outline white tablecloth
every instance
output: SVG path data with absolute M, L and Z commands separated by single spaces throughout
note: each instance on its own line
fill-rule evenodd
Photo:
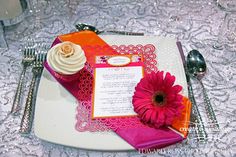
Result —
M 216 6 L 212 0 L 200 0 L 196 1 L 190 0 L 165 0 L 161 1 L 151 0 L 117 0 L 113 1 L 107 0 L 96 0 L 98 1 L 86 0 L 79 1 L 73 0 L 38 0 L 34 7 L 33 14 L 29 14 L 20 24 L 5 28 L 6 40 L 9 46 L 9 50 L 0 50 L 0 66 L 1 64 L 0 76 L 0 156 L 6 157 L 13 156 L 40 156 L 44 157 L 49 156 L 63 157 L 67 156 L 74 157 L 87 156 L 106 157 L 110 156 L 119 157 L 124 156 L 137 157 L 146 156 L 135 152 L 111 152 L 91 151 L 59 145 L 43 141 L 34 136 L 34 131 L 28 136 L 23 136 L 18 133 L 21 117 L 23 112 L 23 108 L 19 117 L 7 116 L 11 108 L 20 72 L 22 70 L 21 63 L 21 50 L 26 43 L 28 38 L 34 38 L 36 43 L 43 42 L 50 45 L 57 35 L 75 31 L 74 25 L 79 22 L 89 23 L 101 29 L 121 30 L 139 32 L 143 32 L 148 35 L 154 35 L 175 37 L 182 42 L 185 55 L 192 49 L 198 49 L 206 59 L 208 70 L 206 75 L 202 80 L 207 90 L 220 125 L 221 131 L 216 134 L 211 134 L 208 130 L 209 136 L 213 138 L 207 144 L 200 144 L 190 139 L 195 135 L 189 134 L 189 139 L 182 143 L 168 147 L 148 156 L 155 156 L 159 155 L 168 156 L 236 156 L 236 135 L 235 130 L 236 124 L 236 120 L 235 116 L 236 112 L 236 50 L 231 49 L 227 49 L 220 51 L 212 48 L 213 43 L 216 41 L 219 27 L 224 17 L 225 13 Z M 203 100 L 203 95 L 201 87 L 197 81 L 193 81 L 194 92 L 201 114 L 206 116 Z M 24 90 L 24 96 L 26 96 L 29 84 L 27 80 Z M 26 79 L 30 81 L 31 75 L 29 70 Z M 207 121 L 203 122 L 207 125 Z M 23 98 L 23 105 L 25 100 Z

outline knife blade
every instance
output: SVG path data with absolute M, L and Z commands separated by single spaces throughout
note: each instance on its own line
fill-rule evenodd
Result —
M 194 122 L 196 127 L 196 123 L 197 125 L 197 126 L 195 130 L 197 135 L 197 139 L 202 142 L 208 141 L 207 140 L 207 138 L 208 136 L 206 132 L 204 124 L 202 120 L 200 112 L 196 103 L 196 101 L 193 92 L 192 85 L 189 74 L 188 75 L 187 69 L 185 57 L 183 51 L 181 42 L 177 42 L 177 46 L 179 50 L 179 52 L 181 57 L 185 72 L 187 84 L 188 86 L 188 92 L 189 98 L 192 104 L 192 109 L 193 113 L 191 113 L 191 120 L 193 115 L 194 117 L 195 115 Z M 194 112 L 194 115 L 193 114 Z

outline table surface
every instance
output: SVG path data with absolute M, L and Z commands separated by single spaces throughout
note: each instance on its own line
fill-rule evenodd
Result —
M 46 43 L 49 45 L 57 35 L 76 31 L 74 25 L 79 22 L 91 24 L 102 30 L 119 30 L 139 32 L 143 32 L 147 35 L 153 35 L 174 37 L 181 41 L 185 55 L 192 49 L 198 49 L 206 59 L 208 71 L 202 81 L 206 88 L 216 115 L 220 125 L 221 130 L 217 133 L 207 130 L 210 140 L 206 143 L 199 143 L 194 140 L 194 132 L 190 131 L 189 138 L 183 142 L 160 150 L 147 156 L 236 156 L 236 92 L 236 49 L 228 48 L 221 50 L 216 50 L 211 47 L 216 41 L 220 26 L 225 15 L 224 11 L 220 10 L 212 0 L 165 0 L 161 1 L 155 0 L 99 0 L 95 1 L 89 0 L 69 0 L 65 1 L 61 0 L 32 0 L 32 11 L 28 13 L 24 20 L 19 24 L 5 28 L 5 36 L 9 49 L 0 49 L 0 66 L 1 64 L 0 76 L 0 156 L 6 157 L 13 156 L 50 156 L 63 157 L 67 156 L 74 157 L 85 157 L 89 156 L 104 157 L 112 156 L 117 157 L 125 156 L 136 157 L 146 156 L 135 151 L 125 152 L 106 152 L 86 150 L 59 145 L 40 140 L 34 134 L 34 130 L 29 136 L 23 136 L 19 134 L 19 126 L 23 112 L 23 108 L 20 112 L 20 116 L 15 116 L 9 115 L 18 81 L 22 67 L 20 63 L 22 58 L 21 51 L 31 37 L 37 43 Z M 204 105 L 202 89 L 198 81 L 192 79 L 194 94 L 198 105 L 206 126 L 209 122 L 203 116 L 207 114 L 205 110 Z M 27 81 L 24 90 L 22 104 L 24 104 L 29 85 L 29 81 Z M 29 80 L 32 76 L 29 69 L 25 80 Z

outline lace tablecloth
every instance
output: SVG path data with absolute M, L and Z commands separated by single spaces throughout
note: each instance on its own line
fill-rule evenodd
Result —
M 165 0 L 161 1 L 155 0 L 98 0 L 94 1 L 90 0 L 83 0 L 79 1 L 73 0 L 33 0 L 33 5 L 32 10 L 19 25 L 10 26 L 5 28 L 5 35 L 9 48 L 7 49 L 0 49 L 0 63 L 1 67 L 0 74 L 0 157 L 19 156 L 50 156 L 63 157 L 67 156 L 74 157 L 98 156 L 105 157 L 111 156 L 118 157 L 124 156 L 137 157 L 146 156 L 135 151 L 125 152 L 105 152 L 86 150 L 59 145 L 43 141 L 34 136 L 34 132 L 27 136 L 23 136 L 19 134 L 20 121 L 23 113 L 23 108 L 20 115 L 15 117 L 7 114 L 10 112 L 18 80 L 22 67 L 20 63 L 22 58 L 21 51 L 29 38 L 33 38 L 37 44 L 43 42 L 49 45 L 57 35 L 75 31 L 74 25 L 79 22 L 91 24 L 102 30 L 119 30 L 139 32 L 143 32 L 147 35 L 172 36 L 175 37 L 182 42 L 185 55 L 192 49 L 197 49 L 202 53 L 206 60 L 208 69 L 207 73 L 202 80 L 207 90 L 220 125 L 221 131 L 214 134 L 208 130 L 208 134 L 211 139 L 205 144 L 199 143 L 194 140 L 194 132 L 190 131 L 189 139 L 184 142 L 160 150 L 147 156 L 236 156 L 236 117 L 236 49 L 230 48 L 218 51 L 211 47 L 216 42 L 220 24 L 223 20 L 225 13 L 217 7 L 213 0 Z M 193 81 L 194 94 L 201 113 L 206 114 L 204 107 L 202 91 L 199 82 Z M 26 97 L 29 84 L 29 80 L 24 89 L 24 98 Z M 28 71 L 26 81 L 31 79 L 30 71 Z

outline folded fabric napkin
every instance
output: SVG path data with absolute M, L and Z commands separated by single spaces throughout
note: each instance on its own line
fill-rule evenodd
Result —
M 156 129 L 145 125 L 140 121 L 136 122 L 140 123 L 139 127 L 128 128 L 124 128 L 120 127 L 112 130 L 121 137 L 136 149 L 139 150 L 143 150 L 150 149 L 150 150 L 164 147 L 169 145 L 174 144 L 183 140 L 187 137 L 188 131 L 189 123 L 191 108 L 191 104 L 187 97 L 183 97 L 183 102 L 184 108 L 182 111 L 181 116 L 174 120 L 174 122 L 171 127 L 160 128 Z M 76 44 L 79 44 L 83 49 L 87 58 L 88 64 L 93 67 L 94 63 L 94 56 L 99 55 L 106 55 L 119 54 L 111 48 L 108 44 L 100 38 L 93 32 L 89 31 L 84 31 L 82 32 L 77 32 L 58 36 L 53 43 L 52 47 L 53 46 L 64 41 L 70 41 Z M 80 80 L 69 82 L 64 81 L 58 77 L 58 74 L 54 72 L 46 62 L 45 67 L 58 82 L 63 86 L 80 102 L 85 100 L 80 97 L 79 92 L 80 89 L 74 85 Z M 87 46 L 100 46 L 105 48 L 107 50 L 97 52 L 86 51 Z M 91 101 L 91 93 L 88 93 L 86 101 L 90 101 Z M 85 67 L 81 72 L 89 73 Z M 91 75 L 89 77 L 93 78 Z M 92 86 L 89 87 L 92 88 Z

